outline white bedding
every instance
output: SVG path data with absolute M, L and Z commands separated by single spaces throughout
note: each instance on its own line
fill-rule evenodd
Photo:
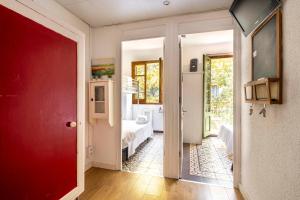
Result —
M 227 151 L 228 155 L 233 155 L 233 134 L 232 127 L 224 125 L 221 125 L 220 128 L 218 136 L 225 144 L 227 148 Z
M 122 149 L 128 147 L 128 156 L 130 156 L 134 154 L 137 147 L 149 137 L 151 137 L 153 133 L 152 122 L 149 122 L 145 124 L 137 124 L 135 120 L 122 120 Z

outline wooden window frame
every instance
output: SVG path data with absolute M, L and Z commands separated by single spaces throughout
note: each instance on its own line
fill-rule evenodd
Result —
M 233 54 L 208 54 L 207 56 L 211 58 L 212 59 L 216 59 L 229 58 L 233 58 L 234 57 Z
M 162 94 L 162 85 L 163 81 L 162 77 L 163 71 L 163 63 L 161 58 L 158 59 L 160 60 L 154 60 L 140 61 L 136 61 L 132 62 L 132 79 L 135 79 L 136 77 L 137 76 L 143 76 L 145 81 L 144 93 L 145 97 L 144 99 L 136 99 L 134 93 L 132 96 L 132 104 L 147 104 L 151 105 L 151 104 L 155 105 L 159 105 L 162 104 L 163 97 Z M 146 91 L 147 85 L 147 67 L 145 66 L 150 63 L 159 63 L 159 102 L 157 103 L 147 103 L 146 99 L 147 97 Z M 137 65 L 144 65 L 145 67 L 145 71 L 144 75 L 137 75 L 135 73 L 135 66 Z

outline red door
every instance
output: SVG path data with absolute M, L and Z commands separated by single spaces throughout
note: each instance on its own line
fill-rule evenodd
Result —
M 0 5 L 0 192 L 0 200 L 30 200 L 59 199 L 77 186 L 77 147 L 76 128 L 66 127 L 67 122 L 76 121 L 77 77 L 77 43 L 34 22 Z

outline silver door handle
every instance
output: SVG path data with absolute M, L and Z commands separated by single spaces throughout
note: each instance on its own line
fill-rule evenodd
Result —
M 73 128 L 77 127 L 77 123 L 74 121 L 70 122 L 67 122 L 66 126 L 72 128 Z
M 188 112 L 189 111 L 183 110 L 181 111 L 184 113 Z

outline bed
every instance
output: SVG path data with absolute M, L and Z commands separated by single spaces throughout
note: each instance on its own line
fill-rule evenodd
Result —
M 227 155 L 230 160 L 233 160 L 233 130 L 232 126 L 225 125 L 221 125 L 219 131 L 218 138 L 222 140 L 226 146 L 227 150 Z M 233 164 L 232 162 L 231 169 L 233 172 Z
M 221 125 L 219 131 L 218 138 L 222 140 L 225 144 L 227 149 L 227 154 L 231 156 L 232 154 L 233 156 L 233 134 L 232 127 L 227 125 Z
M 146 140 L 153 135 L 152 117 L 152 109 L 145 109 L 141 110 L 137 113 L 136 120 L 132 120 L 132 105 L 131 103 L 133 94 L 139 96 L 139 83 L 135 80 L 130 77 L 124 76 L 122 82 L 122 91 L 124 96 L 124 100 L 122 100 L 122 115 L 122 134 L 121 132 L 122 138 L 122 161 L 126 160 L 135 153 L 137 147 Z M 144 119 L 142 122 L 138 119 Z M 139 105 L 139 100 L 138 103 Z
M 143 124 L 137 124 L 135 120 L 122 120 L 122 142 L 123 160 L 126 160 L 135 153 L 137 147 L 146 140 L 150 137 L 152 136 L 153 132 L 152 121 L 149 120 L 147 123 Z

